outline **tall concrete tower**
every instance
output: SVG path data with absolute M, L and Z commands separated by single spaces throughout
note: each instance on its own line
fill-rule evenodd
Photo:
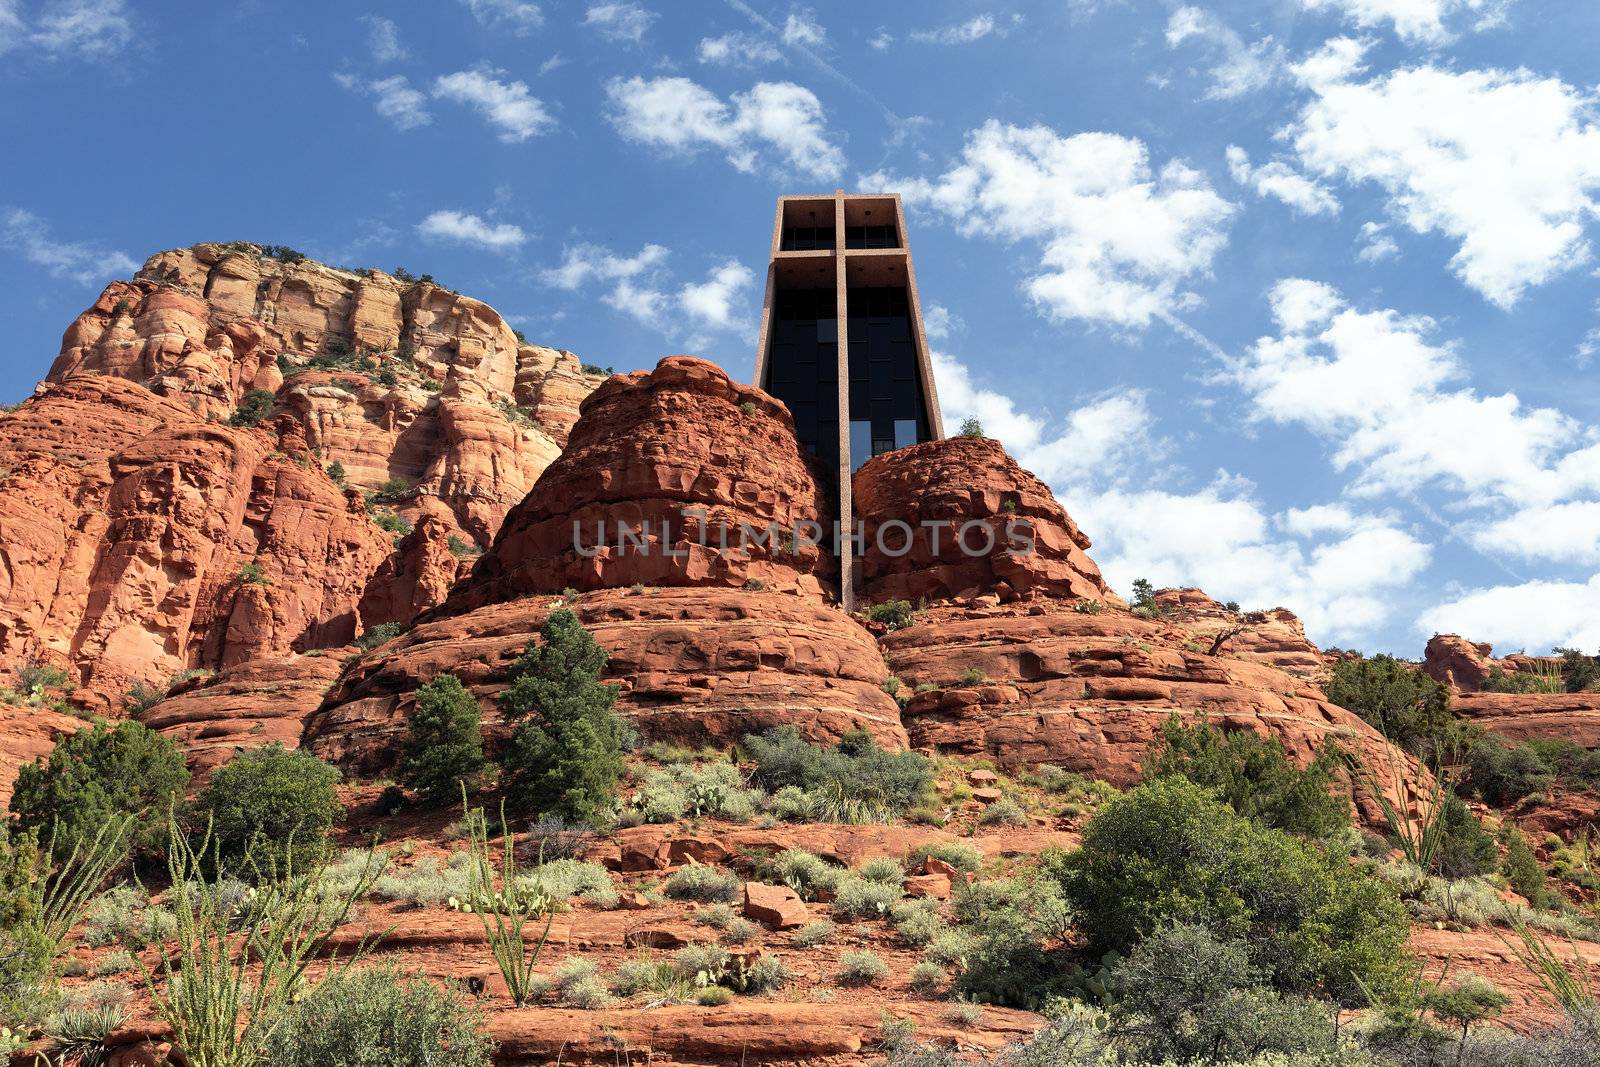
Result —
M 836 546 L 841 566 L 841 598 L 847 611 L 854 608 L 855 565 L 849 532 L 855 528 L 850 491 L 852 473 L 874 455 L 944 436 L 900 197 L 896 194 L 847 194 L 841 189 L 830 195 L 784 196 L 777 201 L 754 383 L 784 402 L 793 414 L 799 439 L 831 476 L 827 489 L 834 493 L 843 536 Z

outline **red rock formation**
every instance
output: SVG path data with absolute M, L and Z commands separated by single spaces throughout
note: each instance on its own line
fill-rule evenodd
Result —
M 1085 614 L 1057 601 L 1022 609 L 1017 605 L 976 611 L 937 606 L 920 613 L 916 624 L 881 638 L 890 667 L 904 685 L 937 687 L 914 696 L 903 712 L 912 744 L 992 757 L 1009 769 L 1049 763 L 1121 786 L 1134 784 L 1147 746 L 1170 715 L 1199 716 L 1224 729 L 1249 729 L 1279 738 L 1290 756 L 1303 764 L 1326 739 L 1365 754 L 1384 780 L 1391 756 L 1385 741 L 1358 716 L 1327 702 L 1318 688 L 1263 662 L 1194 650 L 1181 627 L 1111 609 Z M 1372 798 L 1358 795 L 1363 816 L 1375 822 L 1382 815 Z M 964 681 L 967 671 L 979 672 L 982 681 Z
M 787 594 L 738 590 L 657 588 L 636 593 L 614 590 L 582 594 L 569 605 L 611 656 L 606 678 L 621 685 L 618 707 L 647 737 L 696 744 L 726 744 L 774 725 L 792 723 L 814 740 L 835 740 L 852 728 L 866 728 L 886 744 L 904 746 L 897 705 L 880 688 L 888 675 L 870 634 L 839 610 Z M 558 598 L 529 598 L 424 621 L 400 638 L 369 653 L 343 677 L 307 725 L 306 746 L 324 757 L 366 773 L 392 766 L 414 691 L 442 673 L 452 673 L 483 702 L 488 733 L 500 732 L 495 696 L 504 688 L 506 671 L 536 634 Z
M 173 673 L 194 666 L 227 667 L 255 656 L 346 643 L 356 632 L 356 608 L 369 576 L 390 551 L 389 538 L 366 517 L 360 501 L 340 491 L 307 456 L 292 423 L 273 433 L 209 423 L 175 402 L 113 376 L 76 375 L 54 385 L 0 421 L 0 661 L 14 666 L 33 656 L 71 665 L 81 687 L 75 698 L 93 709 L 114 708 L 133 681 L 161 684 Z
M 1163 620 L 1184 627 L 1195 642 L 1209 648 L 1220 640 L 1219 651 L 1234 657 L 1268 663 L 1298 677 L 1321 679 L 1327 674 L 1328 658 L 1306 636 L 1303 625 L 1296 615 L 1282 607 L 1264 611 L 1241 612 L 1230 610 L 1196 588 L 1157 590 L 1156 601 L 1163 611 Z
M 295 415 L 322 464 L 340 464 L 350 485 L 370 493 L 396 477 L 449 505 L 464 535 L 487 546 L 508 509 L 521 499 L 563 445 L 581 398 L 599 382 L 571 353 L 525 344 L 488 305 L 426 282 L 402 282 L 380 271 L 353 273 L 306 260 L 288 264 L 260 254 L 256 246 L 206 244 L 156 254 L 131 282 L 115 282 L 67 331 L 49 380 L 87 371 L 126 378 L 209 416 L 230 416 L 249 390 L 276 392 L 278 409 Z M 303 371 L 309 358 L 351 352 L 338 373 Z M 395 509 L 409 517 L 410 504 L 402 500 Z
M 821 507 L 818 488 L 798 448 L 788 410 L 762 391 L 732 382 L 720 368 L 704 360 L 675 356 L 662 359 L 654 371 L 613 377 L 589 396 L 565 451 L 508 517 L 494 545 L 452 595 L 445 610 L 457 612 L 526 595 L 631 585 L 751 587 L 790 590 L 820 598 L 819 570 L 829 560 L 812 541 L 784 537 L 804 522 L 832 524 Z M 741 544 L 741 528 L 760 534 L 762 543 Z M 623 541 L 618 523 L 643 541 Z
M 1091 544 L 1041 481 L 1015 463 L 995 439 L 956 437 L 905 448 L 873 458 L 857 471 L 852 481 L 853 506 L 864 527 L 861 594 L 866 602 L 937 600 L 963 595 L 998 594 L 1003 601 L 1028 594 L 1103 600 L 1112 598 L 1087 550 Z
M 83 720 L 44 708 L 0 702 L 0 808 L 5 808 L 9 803 L 18 770 L 23 766 L 49 754 L 60 737 L 87 725 Z
M 261 747 L 276 741 L 290 748 L 299 747 L 305 718 L 314 710 L 341 671 L 342 652 L 323 655 L 263 657 L 226 669 L 213 677 L 198 678 L 179 684 L 167 698 L 139 716 L 142 723 L 171 737 L 184 753 L 198 785 L 239 750 Z
M 1492 656 L 1492 646 L 1487 643 L 1472 643 L 1455 634 L 1436 634 L 1427 642 L 1422 670 L 1442 684 L 1452 687 L 1459 693 L 1475 693 L 1489 677 L 1492 669 L 1496 664 Z
M 1567 740 L 1586 748 L 1600 748 L 1600 692 L 1511 694 L 1477 692 L 1457 696 L 1451 704 L 1455 712 L 1475 725 L 1516 742 L 1532 739 Z

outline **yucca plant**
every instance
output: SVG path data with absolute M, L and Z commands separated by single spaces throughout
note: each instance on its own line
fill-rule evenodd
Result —
M 252 1067 L 261 1062 L 263 1046 L 290 1006 L 322 983 L 307 980 L 310 961 L 328 954 L 329 935 L 350 916 L 355 902 L 369 891 L 382 866 L 369 856 L 367 868 L 330 897 L 321 886 L 322 863 L 303 873 L 293 870 L 292 858 L 263 876 L 247 909 L 239 911 L 221 879 L 221 848 L 209 827 L 197 848 L 188 842 L 175 821 L 169 823 L 168 873 L 172 884 L 165 903 L 175 918 L 175 950 L 163 954 L 155 970 L 141 962 L 146 987 L 158 1014 L 168 1025 L 191 1067 Z M 364 938 L 344 960 L 333 959 L 321 982 L 342 973 L 371 946 Z
M 1596 1008 L 1596 992 L 1576 943 L 1569 942 L 1572 948 L 1572 966 L 1568 966 L 1551 947 L 1549 943 L 1514 911 L 1508 909 L 1505 916 L 1506 923 L 1516 935 L 1518 943 L 1514 943 L 1497 930 L 1497 936 L 1538 981 L 1551 1005 L 1572 1013 L 1584 1011 L 1593 1012 Z
M 1387 782 L 1382 781 L 1367 760 L 1358 752 L 1348 753 L 1347 759 L 1351 774 L 1375 799 L 1391 832 L 1397 840 L 1406 860 L 1425 871 L 1431 871 L 1445 838 L 1447 801 L 1453 785 L 1452 761 L 1437 756 L 1427 780 L 1414 783 L 1403 752 L 1386 737 L 1385 775 Z M 1406 799 L 1407 795 L 1415 796 L 1415 815 Z
M 469 892 L 471 900 L 493 902 L 493 906 L 471 908 L 480 920 L 492 955 L 514 1003 L 521 1007 L 537 995 L 533 973 L 548 938 L 555 912 L 548 894 L 517 891 L 523 875 L 516 856 L 514 837 L 507 826 L 503 801 L 499 818 L 502 843 L 497 871 L 488 837 L 487 820 L 480 809 L 467 812 L 469 865 Z M 541 912 L 546 918 L 537 942 L 531 942 L 523 932 L 528 921 L 536 921 Z
M 108 1057 L 109 1051 L 106 1042 L 112 1033 L 121 1028 L 127 1017 L 126 1007 L 118 1003 L 104 1003 L 85 1007 L 63 1010 L 50 1020 L 45 1028 L 50 1040 L 52 1053 L 58 1063 L 70 1063 L 78 1067 L 100 1067 Z

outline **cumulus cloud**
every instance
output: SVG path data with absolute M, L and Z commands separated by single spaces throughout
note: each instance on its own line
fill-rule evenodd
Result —
M 427 108 L 427 97 L 419 90 L 411 86 L 406 77 L 398 75 L 370 81 L 363 80 L 348 74 L 336 74 L 333 79 L 347 90 L 372 97 L 376 112 L 401 130 L 411 129 L 431 123 L 432 117 Z
M 1153 169 L 1143 141 L 1101 131 L 1064 136 L 1045 126 L 1017 127 L 992 120 L 968 134 L 959 163 L 932 179 L 873 174 L 861 177 L 861 186 L 899 189 L 911 207 L 949 216 L 963 233 L 1038 245 L 1040 270 L 1028 276 L 1024 288 L 1041 311 L 1053 319 L 1076 319 L 1125 328 L 1143 328 L 1154 318 L 1166 319 L 1199 299 L 1182 286 L 1209 271 L 1212 261 L 1225 244 L 1234 206 L 1215 192 L 1203 174 L 1177 159 Z
M 1437 45 L 1449 41 L 1454 35 L 1446 24 L 1464 24 L 1473 29 L 1483 29 L 1502 24 L 1512 0 L 1299 0 L 1301 8 L 1311 11 L 1330 11 L 1339 15 L 1346 21 L 1363 28 L 1378 28 L 1388 25 L 1399 38 L 1410 43 Z
M 486 27 L 511 33 L 515 36 L 526 36 L 541 27 L 544 20 L 542 11 L 538 5 L 524 0 L 463 0 L 475 19 Z
M 844 172 L 844 153 L 828 140 L 822 106 L 811 90 L 789 82 L 763 82 L 742 93 L 734 93 L 727 102 L 691 80 L 683 77 L 613 79 L 606 88 L 611 105 L 610 119 L 624 138 L 671 152 L 690 153 L 706 148 L 718 149 L 738 171 L 755 172 L 762 160 L 777 155 L 787 163 L 787 171 L 829 181 Z
M 672 338 L 697 348 L 707 343 L 705 332 L 746 331 L 753 302 L 740 313 L 739 300 L 755 280 L 754 272 L 732 257 L 713 265 L 703 281 L 674 285 L 666 266 L 670 250 L 651 243 L 632 256 L 623 256 L 595 243 L 565 247 L 560 265 L 541 272 L 543 282 L 555 288 L 575 292 L 597 283 L 602 289 L 603 303 Z
M 499 132 L 498 139 L 506 143 L 521 143 L 554 127 L 556 123 L 541 101 L 531 94 L 526 84 L 520 81 L 501 81 L 507 72 L 485 67 L 457 72 L 437 78 L 433 86 L 433 97 L 472 106 Z
M 942 407 L 948 420 L 975 418 L 1025 466 L 1049 482 L 1064 506 L 1096 543 L 1094 554 L 1113 587 L 1126 591 L 1136 577 L 1147 577 L 1159 585 L 1198 585 L 1214 595 L 1256 606 L 1290 605 L 1320 640 L 1359 638 L 1389 619 L 1394 591 L 1411 583 L 1430 561 L 1431 548 L 1389 515 L 1355 512 L 1342 505 L 1319 505 L 1275 514 L 1261 502 L 1250 481 L 1221 470 L 1199 488 L 1179 489 L 1159 485 L 1172 473 L 1155 467 L 1173 451 L 1157 434 L 1144 392 L 1118 389 L 1092 397 L 1056 423 L 1020 411 L 1012 398 L 975 384 L 967 368 L 949 355 L 934 353 Z
M 1287 132 L 1304 168 L 1321 177 L 1380 186 L 1394 220 L 1420 234 L 1439 233 L 1459 243 L 1449 265 L 1464 283 L 1500 307 L 1513 306 L 1528 287 L 1542 284 L 1591 259 L 1585 228 L 1600 210 L 1600 131 L 1592 117 L 1600 96 L 1524 70 L 1449 70 L 1426 65 L 1359 81 L 1361 44 L 1345 41 L 1331 44 L 1295 69 L 1314 95 Z
M 658 15 L 636 3 L 611 0 L 607 2 L 591 4 L 586 11 L 584 24 L 595 29 L 605 38 L 612 41 L 639 44 Z
M 416 226 L 417 233 L 425 239 L 471 245 L 488 251 L 503 252 L 512 250 L 523 244 L 527 238 L 523 230 L 513 224 L 488 222 L 477 215 L 451 210 L 438 210 L 429 215 Z
M 61 240 L 51 236 L 48 224 L 39 216 L 20 208 L 0 209 L 0 232 L 7 247 L 30 263 L 45 270 L 49 275 L 87 285 L 116 275 L 130 275 L 139 265 L 124 253 Z
M 1214 99 L 1233 99 L 1267 87 L 1284 74 L 1285 51 L 1270 35 L 1248 45 L 1242 37 L 1209 11 L 1194 6 L 1176 8 L 1169 17 L 1165 33 L 1167 45 L 1173 49 L 1193 40 L 1211 57 L 1213 64 L 1209 71 L 1210 86 L 1205 96 Z
M 925 30 L 911 31 L 909 38 L 917 42 L 947 45 L 956 45 L 972 43 L 992 35 L 1004 36 L 1005 28 L 990 14 L 984 13 L 963 22 Z
M 1379 262 L 1399 255 L 1400 251 L 1399 244 L 1389 235 L 1386 225 L 1370 221 L 1363 224 L 1360 231 L 1362 243 L 1357 253 L 1357 259 L 1363 262 Z
M 362 21 L 368 26 L 368 49 L 374 61 L 380 63 L 399 61 L 408 58 L 409 54 L 401 39 L 398 26 L 390 19 L 379 16 L 365 16 Z
M 1335 214 L 1339 211 L 1339 202 L 1327 188 L 1307 178 L 1282 161 L 1273 161 L 1260 166 L 1252 166 L 1246 149 L 1230 144 L 1225 151 L 1230 173 L 1235 181 L 1254 190 L 1258 196 L 1276 198 L 1290 207 L 1295 213 L 1304 215 Z
M 735 31 L 716 37 L 702 38 L 698 45 L 697 56 L 701 63 L 735 66 L 751 66 L 779 61 L 782 56 L 775 44 L 763 36 Z
M 945 306 L 932 302 L 924 307 L 924 329 L 928 338 L 935 341 L 944 340 L 965 328 L 964 321 Z
M 1584 582 L 1541 580 L 1469 590 L 1420 614 L 1415 625 L 1421 634 L 1451 632 L 1470 635 L 1473 640 L 1487 640 L 1507 649 L 1521 647 L 1538 653 L 1556 646 L 1575 647 L 1588 652 L 1600 646 L 1600 573 Z

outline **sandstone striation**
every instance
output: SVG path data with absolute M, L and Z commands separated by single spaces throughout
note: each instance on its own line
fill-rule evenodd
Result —
M 957 596 L 996 595 L 1003 601 L 1037 595 L 1115 601 L 1086 550 L 1092 545 L 1041 481 L 1010 458 L 997 440 L 963 436 L 917 445 L 872 458 L 856 472 L 852 481 L 853 508 L 863 524 L 862 597 L 867 602 L 938 600 Z
M 495 543 L 451 596 L 445 610 L 457 612 L 526 595 L 625 586 L 711 586 L 794 591 L 819 600 L 828 557 L 815 543 L 822 527 L 832 527 L 816 482 L 796 442 L 788 410 L 761 390 L 732 382 L 720 368 L 704 360 L 675 356 L 662 359 L 653 371 L 612 377 L 584 401 L 581 416 L 561 457 L 548 468 L 528 497 L 510 513 Z M 813 524 L 811 538 L 792 536 L 804 523 Z
M 389 536 L 372 524 L 359 499 L 335 486 L 309 458 L 293 424 L 279 424 L 271 431 L 228 427 L 200 419 L 184 406 L 116 377 L 73 374 L 0 420 L 0 663 L 15 666 L 32 657 L 71 667 L 84 706 L 105 711 L 136 681 L 163 686 L 169 676 L 190 667 L 227 667 L 257 656 L 347 643 L 357 631 L 357 607 L 370 575 L 391 551 Z
M 487 733 L 503 736 L 495 696 L 506 687 L 506 673 L 555 607 L 569 606 L 611 656 L 606 677 L 620 686 L 618 708 L 646 737 L 689 744 L 726 745 L 772 726 L 791 723 L 815 741 L 833 741 L 851 729 L 866 728 L 888 746 L 905 745 L 897 705 L 881 688 L 888 675 L 872 636 L 840 611 L 790 594 L 740 590 L 651 588 L 642 591 L 606 590 L 581 594 L 569 603 L 560 598 L 532 597 L 425 620 L 403 636 L 368 653 L 344 675 L 306 726 L 306 746 L 325 758 L 369 774 L 392 766 L 416 690 L 442 673 L 452 673 L 484 704 Z
M 1322 679 L 1328 672 L 1328 657 L 1307 638 L 1303 624 L 1293 612 L 1281 607 L 1265 610 L 1243 612 L 1226 607 L 1196 588 L 1157 590 L 1156 599 L 1165 620 L 1181 625 L 1197 643 L 1238 658 L 1267 663 L 1298 677 Z

